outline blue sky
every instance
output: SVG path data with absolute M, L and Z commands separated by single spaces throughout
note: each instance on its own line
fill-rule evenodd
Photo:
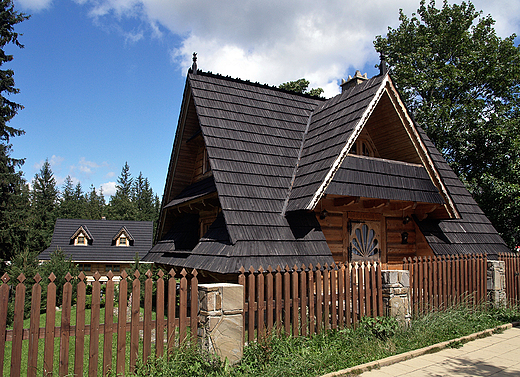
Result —
M 200 69 L 274 85 L 304 77 L 311 81 L 311 87 L 323 87 L 328 98 L 339 92 L 338 82 L 358 69 L 373 77 L 378 59 L 372 45 L 375 36 L 386 32 L 388 26 L 397 27 L 399 7 L 409 15 L 418 8 L 418 0 L 367 0 L 362 3 L 342 0 L 318 2 L 311 0 L 262 1 L 246 0 L 202 0 L 15 0 L 16 9 L 32 15 L 30 19 L 16 26 L 25 49 L 6 48 L 15 57 L 8 67 L 14 70 L 16 85 L 21 92 L 11 98 L 26 107 L 11 122 L 12 126 L 25 130 L 26 134 L 12 139 L 14 157 L 27 159 L 23 169 L 27 181 L 32 179 L 47 157 L 60 187 L 68 174 L 86 190 L 92 184 L 97 188 L 102 186 L 106 195 L 113 194 L 116 180 L 124 163 L 128 161 L 133 177 L 141 172 L 149 179 L 154 191 L 162 196 L 187 72 L 193 50 L 198 52 Z M 503 37 L 520 32 L 520 1 L 492 1 L 474 1 L 475 7 L 494 17 L 498 34 Z

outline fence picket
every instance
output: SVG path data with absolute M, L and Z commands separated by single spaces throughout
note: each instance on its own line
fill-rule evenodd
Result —
M 23 283 L 26 278 L 22 272 L 17 278 L 19 282 L 16 286 L 14 315 L 13 324 L 12 352 L 11 357 L 11 377 L 16 377 L 20 375 L 21 371 L 22 346 L 23 334 L 23 321 L 24 315 L 25 293 L 25 286 Z
M 113 326 L 114 304 L 114 281 L 112 280 L 114 276 L 111 270 L 107 275 L 108 280 L 106 284 L 105 301 L 104 331 L 103 350 L 103 365 L 102 372 L 104 376 L 108 374 L 112 369 L 112 354 Z
M 138 356 L 139 340 L 139 327 L 140 305 L 140 274 L 137 269 L 134 273 L 134 278 L 132 284 L 131 309 L 131 320 L 130 343 L 130 372 L 133 373 L 134 372 Z M 93 300 L 94 298 L 94 288 L 93 290 Z
M 146 363 L 151 354 L 152 320 L 152 290 L 153 286 L 152 279 L 152 274 L 149 269 L 145 274 L 147 278 L 144 284 L 144 300 L 143 335 L 143 363 Z
M 72 285 L 69 281 L 73 278 L 68 272 L 65 277 L 66 281 L 63 288 L 62 316 L 61 321 L 60 353 L 59 362 L 59 375 L 64 376 L 68 374 L 69 364 L 69 347 L 70 333 L 71 315 L 72 293 Z
M 28 352 L 27 377 L 35 377 L 37 374 L 38 351 L 39 329 L 41 302 L 41 295 L 42 289 L 40 284 L 41 276 L 37 273 L 34 279 L 35 282 L 32 288 L 30 323 L 30 328 Z M 3 364 L 3 357 L 0 360 Z
M 99 351 L 99 334 L 100 312 L 100 274 L 96 271 L 94 275 L 94 281 L 92 284 L 92 300 L 91 311 L 90 334 L 89 363 L 89 376 L 93 377 L 97 376 Z
M 54 283 L 56 276 L 52 272 L 49 277 L 50 282 L 47 287 L 47 300 L 46 323 L 45 331 L 44 352 L 44 368 L 43 372 L 45 376 L 52 376 L 53 372 L 54 345 L 55 325 L 56 297 L 56 287 Z
M 165 302 L 164 289 L 164 274 L 162 270 L 159 270 L 157 274 L 158 274 L 158 278 L 156 284 L 156 328 L 155 326 L 156 344 L 155 351 L 157 357 L 162 357 L 164 353 L 164 331 L 166 324 L 164 316 L 164 306 Z

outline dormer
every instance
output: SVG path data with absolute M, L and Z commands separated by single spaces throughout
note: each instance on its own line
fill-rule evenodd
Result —
M 80 226 L 76 231 L 70 238 L 70 240 L 69 244 L 77 246 L 84 246 L 91 245 L 93 241 L 93 238 L 88 230 L 86 226 Z
M 134 239 L 125 227 L 123 226 L 119 231 L 113 238 L 112 241 L 112 245 L 124 247 L 133 246 L 134 242 Z

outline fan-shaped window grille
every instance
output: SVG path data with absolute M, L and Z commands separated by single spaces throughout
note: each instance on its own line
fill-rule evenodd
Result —
M 361 223 L 352 230 L 351 239 L 351 253 L 353 260 L 368 260 L 379 259 L 379 250 L 380 252 L 379 244 L 378 235 L 375 230 L 365 223 Z

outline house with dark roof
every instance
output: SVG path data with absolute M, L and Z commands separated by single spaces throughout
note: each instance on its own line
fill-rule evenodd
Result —
M 51 254 L 59 248 L 63 251 L 66 256 L 71 258 L 87 276 L 92 276 L 97 270 L 103 275 L 111 270 L 116 276 L 135 262 L 136 255 L 141 260 L 152 247 L 153 235 L 153 222 L 149 221 L 90 220 L 78 219 L 57 219 L 50 246 L 39 255 L 39 261 L 50 260 Z
M 362 260 L 378 260 L 388 268 L 399 268 L 404 257 L 456 254 L 486 254 L 491 258 L 509 249 L 448 164 L 407 110 L 383 61 L 380 74 L 370 79 L 358 73 L 342 83 L 342 93 L 330 99 L 313 97 L 197 70 L 195 63 L 188 74 L 164 192 L 156 243 L 144 260 L 167 266 L 195 268 L 208 275 L 236 274 L 240 268 L 313 265 Z

